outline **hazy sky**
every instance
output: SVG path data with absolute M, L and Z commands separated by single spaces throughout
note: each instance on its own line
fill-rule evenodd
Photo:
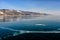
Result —
M 30 11 L 43 13 L 47 13 L 56 14 L 54 13 L 58 14 L 56 13 L 60 14 L 60 1 L 58 0 L 0 0 L 0 9 L 14 9 L 18 10 L 21 9 L 19 10 Z

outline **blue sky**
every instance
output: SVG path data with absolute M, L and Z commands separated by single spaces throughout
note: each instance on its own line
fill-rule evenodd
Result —
M 30 11 L 34 12 L 47 13 L 56 14 L 54 13 L 58 14 L 56 13 L 60 14 L 60 1 L 58 0 L 0 0 L 0 9 L 14 9 L 19 10 Z

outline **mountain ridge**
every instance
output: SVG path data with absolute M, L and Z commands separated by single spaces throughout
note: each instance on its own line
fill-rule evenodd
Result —
M 0 14 L 6 14 L 11 15 L 9 14 L 14 15 L 12 14 L 16 15 L 14 14 L 18 15 L 20 14 L 23 15 L 32 15 L 36 16 L 45 15 L 49 15 L 45 13 L 44 13 L 32 12 L 28 11 L 24 11 L 11 9 L 0 9 Z

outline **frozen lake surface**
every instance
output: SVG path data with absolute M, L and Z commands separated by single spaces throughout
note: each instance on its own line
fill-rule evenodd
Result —
M 34 17 L 29 17 L 31 16 L 25 17 L 20 17 L 12 18 L 8 18 L 3 21 L 2 20 L 4 19 L 0 19 L 1 20 L 0 25 L 0 38 L 3 37 L 5 38 L 11 36 L 15 36 L 20 34 L 29 33 L 60 33 L 60 17 L 59 19 L 60 16 L 56 15 L 48 15 L 50 16 L 46 16 Z

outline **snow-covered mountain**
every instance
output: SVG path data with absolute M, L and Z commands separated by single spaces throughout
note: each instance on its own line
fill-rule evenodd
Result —
M 23 11 L 19 10 L 7 9 L 0 9 L 0 14 L 16 14 L 27 15 L 33 15 L 31 14 L 36 15 L 48 15 L 45 13 L 39 13 L 35 12 Z

